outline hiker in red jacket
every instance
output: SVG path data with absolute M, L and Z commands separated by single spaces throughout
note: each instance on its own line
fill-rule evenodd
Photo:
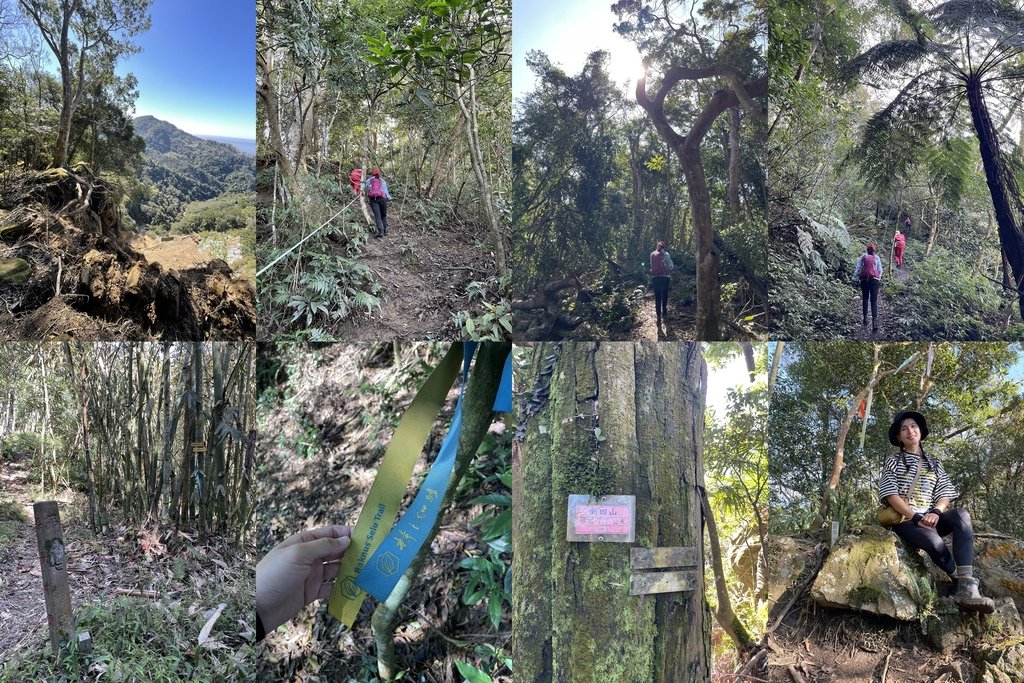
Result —
M 894 257 L 897 268 L 901 268 L 904 262 L 905 236 L 898 228 L 895 233 L 893 243 Z
M 650 274 L 652 278 L 651 286 L 655 296 L 657 324 L 661 324 L 663 316 L 667 318 L 667 302 L 670 279 L 670 273 L 674 266 L 670 256 L 665 247 L 664 241 L 658 241 L 656 250 L 650 254 Z
M 865 252 L 858 259 L 853 276 L 855 282 L 859 280 L 862 296 L 863 325 L 867 326 L 868 303 L 870 299 L 872 318 L 872 332 L 877 333 L 878 329 L 877 322 L 877 297 L 882 275 L 882 265 L 881 260 L 875 253 L 875 244 L 870 242 Z
M 355 168 L 350 175 L 350 182 L 356 196 L 360 196 L 361 192 L 362 168 Z

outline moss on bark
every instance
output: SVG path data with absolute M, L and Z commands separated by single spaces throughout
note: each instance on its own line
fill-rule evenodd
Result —
M 697 344 L 565 343 L 552 376 L 548 402 L 526 428 L 523 442 L 517 446 L 515 471 L 513 645 L 517 681 L 632 683 L 707 680 L 709 676 L 710 618 L 701 587 L 695 592 L 630 596 L 630 547 L 701 546 L 700 506 L 694 487 L 702 480 L 703 389 L 700 379 L 700 350 Z M 572 543 L 565 541 L 569 493 L 636 495 L 636 543 Z M 554 347 L 547 345 L 534 350 L 531 379 Z

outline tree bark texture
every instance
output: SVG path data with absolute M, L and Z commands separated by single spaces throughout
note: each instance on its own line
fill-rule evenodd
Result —
M 696 591 L 630 596 L 630 548 L 695 546 L 703 557 L 699 486 L 703 480 L 704 391 L 701 376 L 702 359 L 699 344 L 641 343 L 568 343 L 535 345 L 530 373 L 535 388 L 523 405 L 513 453 L 514 491 L 513 541 L 517 550 L 513 562 L 513 652 L 519 681 L 646 683 L 706 681 L 709 677 L 711 616 L 705 599 L 702 569 L 697 569 L 699 585 Z M 636 496 L 636 543 L 567 543 L 567 495 L 574 494 Z
M 1013 174 L 1001 152 L 998 137 L 987 107 L 979 78 L 975 77 L 968 81 L 967 87 L 968 101 L 973 123 L 978 136 L 981 155 L 987 183 L 993 203 L 1003 255 L 1009 265 L 1014 284 L 1014 288 L 1018 290 L 1018 304 L 1022 317 L 1024 317 L 1024 291 L 1020 291 L 1024 282 L 1024 231 L 1019 224 L 1011 203 L 1011 198 L 1016 199 L 1018 209 L 1022 208 Z

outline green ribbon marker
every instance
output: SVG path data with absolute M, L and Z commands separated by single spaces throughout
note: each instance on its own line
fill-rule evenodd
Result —
M 350 546 L 342 558 L 337 579 L 329 601 L 328 613 L 350 628 L 366 595 L 355 583 L 356 577 L 392 528 L 415 465 L 418 460 L 430 431 L 461 368 L 463 357 L 463 344 L 458 342 L 453 344 L 445 356 L 418 391 L 412 403 L 403 416 L 389 444 L 352 533 Z

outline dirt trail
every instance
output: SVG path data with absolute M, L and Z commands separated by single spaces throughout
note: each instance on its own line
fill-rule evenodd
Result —
M 882 284 L 879 289 L 877 305 L 878 315 L 878 333 L 872 332 L 870 302 L 868 310 L 868 325 L 862 325 L 862 303 L 860 286 L 856 285 L 850 300 L 848 318 L 851 322 L 850 334 L 846 338 L 854 340 L 884 340 L 892 337 L 888 323 L 892 314 L 895 309 L 894 302 L 885 291 L 886 278 L 891 277 L 900 282 L 905 282 L 913 270 L 913 265 L 910 259 L 905 256 L 903 268 L 897 268 L 894 261 L 892 270 L 886 270 L 883 274 Z M 886 269 L 889 264 L 883 260 L 883 265 Z
M 632 341 L 685 341 L 694 339 L 695 324 L 694 311 L 689 308 L 680 309 L 677 303 L 670 299 L 668 306 L 668 318 L 658 328 L 653 293 L 645 295 L 637 314 L 631 337 Z
M 3 464 L 0 468 L 0 490 L 23 508 L 27 522 L 0 522 L 10 525 L 10 545 L 0 547 L 0 661 L 9 653 L 19 650 L 46 627 L 46 615 L 33 514 L 33 500 L 29 489 L 30 459 L 24 458 Z M 65 542 L 69 561 L 68 571 L 73 608 L 93 597 L 99 587 L 109 587 L 118 571 L 112 555 L 103 553 L 104 548 L 92 539 L 88 528 L 81 523 L 77 511 L 82 502 L 58 495 L 47 497 L 59 501 Z
M 484 235 L 474 235 L 460 227 L 441 227 L 435 231 L 418 226 L 409 216 L 402 218 L 399 211 L 391 209 L 388 234 L 382 238 L 371 237 L 360 260 L 371 268 L 383 288 L 381 295 L 383 305 L 369 316 L 362 316 L 344 321 L 331 332 L 338 338 L 346 341 L 369 340 L 401 340 L 454 339 L 460 336 L 452 316 L 453 312 L 467 309 L 466 288 L 470 282 L 484 280 L 498 272 L 493 256 L 475 243 L 477 239 L 484 239 Z
M 168 237 L 138 236 L 132 240 L 131 247 L 146 257 L 150 263 L 158 263 L 166 269 L 183 270 L 203 265 L 213 260 L 215 256 L 203 248 L 198 237 L 190 235 Z M 239 239 L 229 237 L 228 242 L 229 250 L 240 249 Z

